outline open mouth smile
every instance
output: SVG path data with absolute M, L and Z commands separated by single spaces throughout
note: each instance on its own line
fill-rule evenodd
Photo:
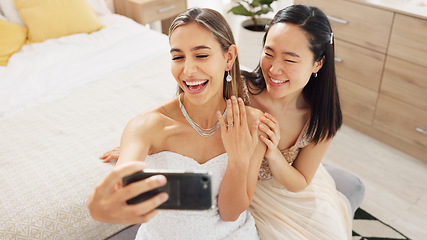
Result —
M 278 80 L 270 77 L 270 81 L 272 84 L 273 85 L 281 85 L 285 83 L 289 82 L 289 80 Z
M 198 80 L 196 81 L 184 81 L 184 83 L 189 92 L 193 93 L 197 93 L 203 91 L 203 90 L 206 86 L 209 81 L 210 80 Z

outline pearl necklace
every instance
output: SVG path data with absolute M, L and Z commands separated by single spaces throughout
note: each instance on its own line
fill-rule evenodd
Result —
M 216 132 L 219 128 L 220 124 L 218 120 L 214 127 L 210 128 L 203 128 L 198 124 L 191 119 L 188 114 L 184 106 L 181 101 L 181 95 L 183 94 L 180 94 L 178 99 L 179 101 L 179 106 L 183 115 L 187 121 L 200 136 L 205 137 L 209 137 L 216 133 Z M 225 108 L 225 110 L 222 116 L 225 118 L 227 110 Z

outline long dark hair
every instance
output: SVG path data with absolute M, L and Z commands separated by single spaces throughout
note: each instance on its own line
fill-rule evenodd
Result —
M 311 106 L 311 115 L 307 134 L 311 137 L 313 142 L 317 143 L 322 140 L 332 138 L 336 133 L 342 124 L 342 116 L 337 86 L 334 59 L 334 47 L 332 29 L 326 15 L 319 9 L 315 7 L 304 5 L 292 5 L 279 11 L 270 23 L 264 36 L 263 41 L 264 46 L 270 27 L 277 23 L 289 23 L 294 24 L 299 27 L 307 33 L 309 42 L 309 47 L 314 56 L 314 61 L 320 61 L 324 57 L 324 62 L 322 68 L 318 71 L 316 79 L 312 74 L 309 81 L 302 91 L 304 97 Z M 261 93 L 266 87 L 266 85 L 260 65 L 252 72 L 241 71 L 245 79 L 249 84 L 249 92 L 254 95 Z

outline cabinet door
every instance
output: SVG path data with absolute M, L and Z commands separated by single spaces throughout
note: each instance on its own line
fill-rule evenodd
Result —
M 320 8 L 328 17 L 331 23 L 334 34 L 335 37 L 358 45 L 373 50 L 378 51 L 386 54 L 394 13 L 384 10 L 375 8 L 360 4 L 347 1 L 337 0 L 294 0 L 295 3 L 312 5 Z
M 381 80 L 382 72 L 385 56 L 384 54 L 370 50 L 342 41 L 337 40 L 335 44 L 335 55 L 336 59 L 335 63 L 337 76 L 357 84 L 374 91 L 378 92 Z
M 382 84 L 381 87 L 381 94 L 389 96 L 395 99 L 406 103 L 427 111 L 427 67 L 423 67 L 412 63 L 407 62 L 388 56 L 386 61 Z M 427 119 L 425 119 L 426 123 Z
M 427 160 L 427 111 L 425 111 L 387 96 L 380 94 L 374 121 L 374 127 L 392 136 L 413 146 L 421 151 L 426 152 L 425 159 L 423 160 Z
M 351 118 L 358 121 L 370 126 L 372 125 L 375 110 L 375 106 L 377 98 L 378 93 L 367 88 L 346 80 L 338 77 L 338 87 L 342 110 L 344 117 L 344 123 L 346 123 L 346 118 L 350 117 Z
M 389 50 L 388 54 L 401 59 L 407 61 L 420 65 L 427 67 L 427 20 L 424 20 L 413 17 L 405 16 L 400 14 L 396 14 L 393 26 L 393 30 L 391 35 L 390 42 Z

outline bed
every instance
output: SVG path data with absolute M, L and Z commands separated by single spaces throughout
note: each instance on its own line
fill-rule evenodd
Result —
M 91 218 L 87 207 L 88 197 L 96 185 L 113 168 L 113 164 L 107 164 L 98 159 L 101 153 L 119 144 L 121 133 L 128 120 L 137 114 L 146 111 L 175 97 L 176 84 L 170 72 L 170 62 L 168 37 L 136 23 L 130 19 L 104 10 L 99 11 L 93 3 L 91 6 L 103 27 L 99 30 L 89 33 L 79 33 L 50 39 L 40 42 L 23 45 L 21 49 L 10 57 L 6 66 L 0 66 L 0 187 L 1 191 L 0 204 L 0 239 L 105 239 L 128 226 L 123 225 L 100 223 Z M 5 6 L 0 4 L 0 9 L 5 13 Z

